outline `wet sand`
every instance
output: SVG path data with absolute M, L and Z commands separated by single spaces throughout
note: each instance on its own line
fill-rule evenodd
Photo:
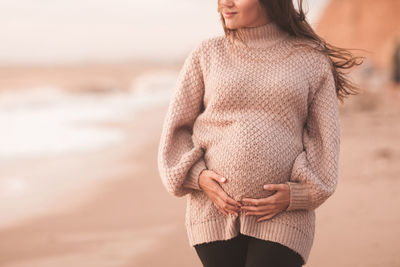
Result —
M 194 250 L 189 246 L 184 225 L 185 199 L 169 196 L 159 179 L 156 162 L 157 148 L 162 120 L 166 110 L 164 106 L 143 114 L 143 120 L 136 119 L 107 126 L 121 128 L 132 137 L 122 144 L 104 148 L 99 151 L 69 154 L 64 156 L 23 161 L 8 165 L 2 172 L 12 173 L 16 169 L 24 168 L 27 174 L 62 176 L 62 181 L 84 177 L 93 176 L 93 182 L 89 182 L 67 194 L 60 192 L 60 199 L 51 203 L 45 203 L 43 210 L 39 207 L 35 216 L 4 226 L 0 229 L 0 265 L 9 267 L 44 266 L 202 266 Z M 384 96 L 369 94 L 358 97 L 341 108 L 341 144 L 339 184 L 336 193 L 317 210 L 316 233 L 314 243 L 307 266 L 400 266 L 398 251 L 400 247 L 399 236 L 400 215 L 396 204 L 400 203 L 400 163 L 400 98 L 386 91 Z M 96 180 L 100 176 L 104 178 Z

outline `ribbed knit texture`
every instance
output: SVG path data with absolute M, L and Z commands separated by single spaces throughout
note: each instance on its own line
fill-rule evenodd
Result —
M 163 124 L 158 154 L 158 166 L 162 183 L 170 194 L 177 197 L 187 196 L 187 205 L 185 223 L 189 240 L 191 246 L 206 242 L 231 239 L 240 233 L 258 238 L 278 242 L 298 252 L 306 264 L 313 243 L 315 230 L 315 209 L 331 196 L 337 187 L 340 138 L 339 114 L 334 79 L 329 59 L 322 53 L 312 49 L 297 47 L 295 43 L 308 42 L 285 33 L 275 23 L 271 22 L 260 26 L 249 28 L 241 28 L 244 44 L 236 39 L 234 43 L 224 35 L 211 37 L 200 42 L 188 55 L 179 74 Z M 219 211 L 200 187 L 198 181 L 200 172 L 205 169 L 212 170 L 228 179 L 221 186 L 228 195 L 240 202 L 242 197 L 261 198 L 269 196 L 275 192 L 263 190 L 263 185 L 285 183 L 290 186 L 290 203 L 288 208 L 270 219 L 259 222 L 255 221 L 260 217 L 239 212 L 239 216 L 226 216 Z

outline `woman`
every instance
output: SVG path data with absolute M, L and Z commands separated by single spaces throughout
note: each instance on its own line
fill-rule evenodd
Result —
M 329 45 L 316 35 L 306 20 L 299 0 L 299 12 L 295 9 L 291 0 L 219 0 L 218 8 L 226 35 L 205 39 L 189 53 L 180 72 L 163 125 L 158 154 L 158 166 L 162 182 L 170 194 L 178 197 L 187 196 L 187 206 L 185 222 L 190 245 L 194 247 L 204 266 L 301 266 L 307 262 L 313 241 L 315 226 L 315 211 L 334 191 L 337 185 L 340 130 L 337 97 L 341 100 L 348 95 L 357 93 L 357 88 L 348 81 L 340 70 L 361 64 L 348 51 Z

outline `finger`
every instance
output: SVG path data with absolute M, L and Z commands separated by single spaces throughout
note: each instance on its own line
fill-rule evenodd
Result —
M 218 198 L 219 198 L 218 203 L 224 210 L 230 213 L 237 215 L 240 210 L 240 206 L 236 206 L 235 202 L 232 198 L 234 204 L 230 204 L 232 201 L 230 201 L 230 198 L 220 186 L 218 190 L 219 191 Z
M 231 213 L 236 215 L 239 210 L 240 209 L 236 207 L 227 203 L 228 202 L 225 202 L 223 198 L 219 198 L 218 203 L 219 206 L 226 211 L 226 212 Z
M 242 202 L 246 205 L 250 205 L 257 206 L 259 205 L 259 199 L 246 198 L 242 198 Z
M 277 213 L 271 213 L 271 214 L 264 216 L 258 219 L 257 218 L 257 222 L 260 222 L 271 218 L 275 216 Z
M 247 198 L 243 198 L 242 201 L 243 202 L 246 204 L 249 204 L 255 206 L 262 206 L 275 204 L 276 196 L 274 195 L 272 195 L 265 198 L 255 199 Z
M 214 204 L 219 211 L 223 214 L 227 216 L 229 215 L 224 209 L 217 204 L 214 203 Z
M 222 200 L 224 202 L 228 204 L 233 208 L 238 210 L 240 207 L 241 205 L 242 204 L 237 201 L 233 199 L 228 195 L 226 193 L 222 188 L 222 187 L 219 186 L 217 190 L 219 196 Z
M 239 207 L 243 205 L 239 202 L 235 200 L 229 196 L 223 191 L 224 193 L 224 201 L 234 206 L 235 206 Z
M 231 204 L 225 203 L 224 202 L 223 208 L 228 212 L 233 214 L 238 215 L 239 210 L 240 210 L 238 207 L 230 205 Z
M 212 178 L 216 181 L 219 182 L 224 183 L 228 180 L 226 178 L 221 175 L 218 174 L 214 172 L 211 172 L 211 176 L 210 174 L 211 178 Z
M 225 216 L 229 216 L 229 213 L 222 208 L 219 208 L 219 209 Z
M 249 198 L 243 198 L 242 201 L 245 205 L 260 206 L 271 204 L 273 204 L 276 197 L 274 196 L 270 196 L 266 198 L 255 199 Z
M 285 184 L 267 184 L 263 186 L 263 189 L 269 191 L 280 190 L 284 190 L 285 188 Z
M 248 211 L 262 211 L 271 210 L 268 207 L 264 206 L 243 206 L 242 205 L 241 210 Z
M 237 212 L 230 210 L 229 211 L 225 210 L 226 211 L 230 214 L 237 216 L 238 216 L 238 212 Z
M 229 213 L 224 210 L 225 209 L 219 208 L 219 211 L 226 216 L 229 216 Z
M 239 207 L 232 205 L 226 202 L 223 202 L 223 208 L 228 209 L 234 211 L 239 211 L 240 209 Z

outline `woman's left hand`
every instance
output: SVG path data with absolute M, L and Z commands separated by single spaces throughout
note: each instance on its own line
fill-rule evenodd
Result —
M 269 184 L 264 186 L 264 190 L 271 191 L 276 190 L 276 193 L 266 198 L 255 199 L 249 198 L 242 198 L 242 202 L 243 204 L 241 208 L 242 211 L 246 211 L 245 215 L 266 215 L 256 220 L 259 222 L 271 218 L 276 215 L 282 211 L 286 210 L 289 205 L 290 201 L 290 187 L 286 184 Z M 252 205 L 247 207 L 246 204 Z

